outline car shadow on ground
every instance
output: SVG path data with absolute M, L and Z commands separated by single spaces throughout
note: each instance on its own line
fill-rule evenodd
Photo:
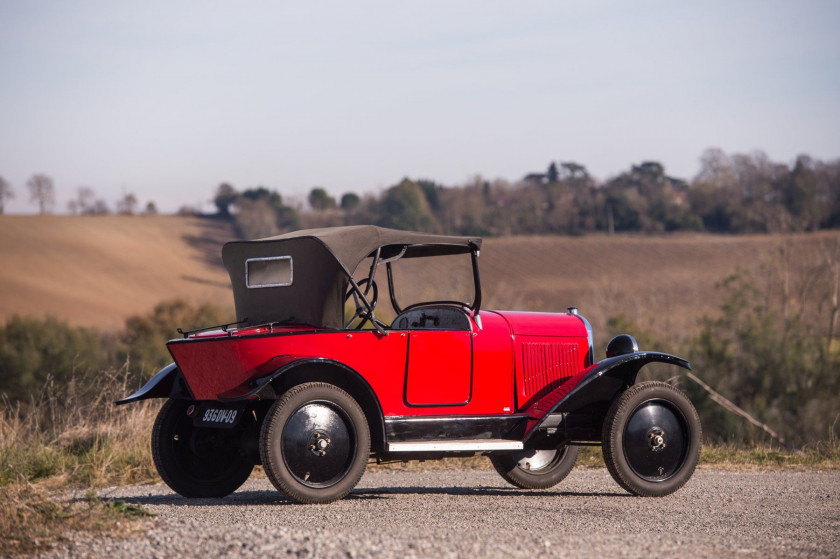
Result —
M 410 486 L 406 487 L 388 487 L 356 488 L 344 499 L 349 501 L 374 500 L 386 499 L 398 496 L 417 495 L 435 495 L 481 497 L 492 497 L 501 496 L 537 498 L 554 497 L 632 497 L 628 493 L 525 490 L 513 488 L 437 487 Z M 122 497 L 103 495 L 102 499 L 108 501 L 122 501 L 128 504 L 151 506 L 157 505 L 180 506 L 200 506 L 241 505 L 245 506 L 258 505 L 294 505 L 295 503 L 286 499 L 280 492 L 268 490 L 248 490 L 236 492 L 226 497 L 201 499 L 183 497 L 177 494 L 134 496 Z
M 554 491 L 544 490 L 524 490 L 515 488 L 479 487 L 441 487 L 409 486 L 407 487 L 384 487 L 355 489 L 350 495 L 365 495 L 370 494 L 382 496 L 393 495 L 438 495 L 461 496 L 500 496 L 523 497 L 556 497 L 560 496 L 597 497 L 628 497 L 632 495 L 623 493 L 595 492 Z

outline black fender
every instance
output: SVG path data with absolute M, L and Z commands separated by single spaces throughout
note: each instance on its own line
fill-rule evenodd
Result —
M 175 363 L 173 362 L 163 368 L 156 374 L 141 388 L 129 396 L 120 400 L 115 402 L 116 405 L 121 405 L 152 398 L 194 399 L 194 398 L 181 372 Z
M 600 437 L 600 424 L 615 399 L 628 388 L 635 383 L 639 370 L 646 365 L 653 362 L 668 363 L 691 371 L 691 365 L 687 360 L 670 354 L 642 351 L 611 357 L 598 362 L 570 392 L 551 407 L 530 431 L 526 439 L 539 438 L 537 434 L 541 427 L 555 426 L 563 422 L 581 425 L 591 431 L 593 427 L 590 418 L 597 424 L 598 437 Z M 579 437 L 585 440 L 593 437 Z
M 370 430 L 372 450 L 385 451 L 385 431 L 384 414 L 377 396 L 365 378 L 352 368 L 338 361 L 326 358 L 302 357 L 283 365 L 269 374 L 248 382 L 252 388 L 246 391 L 237 390 L 227 394 L 219 396 L 219 400 L 225 402 L 236 402 L 251 399 L 267 400 L 276 399 L 292 386 L 306 382 L 325 382 L 336 385 L 349 393 L 361 406 L 367 418 Z

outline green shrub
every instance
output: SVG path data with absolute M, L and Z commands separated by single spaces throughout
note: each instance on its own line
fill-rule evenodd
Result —
M 172 360 L 165 345 L 168 340 L 178 337 L 177 328 L 188 329 L 215 325 L 233 320 L 219 308 L 211 304 L 194 305 L 181 300 L 159 303 L 149 314 L 130 317 L 122 331 L 115 334 L 99 332 L 93 329 L 72 325 L 53 317 L 42 318 L 13 316 L 0 329 L 0 394 L 12 402 L 25 401 L 35 398 L 49 385 L 51 390 L 59 392 L 74 382 L 80 389 L 97 385 L 104 371 L 120 369 L 127 363 L 126 373 L 133 386 L 144 381 Z
M 108 366 L 113 359 L 113 349 L 106 347 L 100 335 L 95 331 L 87 328 L 71 326 L 66 322 L 53 317 L 40 318 L 13 316 L 0 330 L 0 392 L 12 400 L 24 399 L 39 392 L 49 379 L 58 384 L 64 384 L 75 375 L 83 376 Z
M 840 355 L 831 349 L 831 340 L 827 340 L 813 311 L 805 305 L 794 309 L 746 272 L 738 272 L 723 282 L 722 286 L 727 292 L 720 318 L 707 320 L 689 351 L 692 362 L 699 375 L 716 390 L 760 421 L 767 424 L 796 446 L 828 439 L 840 410 Z M 721 442 L 736 441 L 756 442 L 766 440 L 766 436 L 757 429 L 708 400 L 700 389 L 690 387 L 704 422 L 704 430 Z

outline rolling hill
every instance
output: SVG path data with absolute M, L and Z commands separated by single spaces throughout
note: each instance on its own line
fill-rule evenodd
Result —
M 127 316 L 146 312 L 155 304 L 163 300 L 182 298 L 193 301 L 213 301 L 232 307 L 228 275 L 221 265 L 219 248 L 223 242 L 233 238 L 230 228 L 222 223 L 190 217 L 162 216 L 0 216 L 0 315 L 4 318 L 13 314 L 54 315 L 80 325 L 108 327 L 121 327 Z
M 739 267 L 755 271 L 771 263 L 782 242 L 800 252 L 826 238 L 837 238 L 836 232 L 805 235 L 769 236 L 718 236 L 702 234 L 657 236 L 518 237 L 486 239 L 481 255 L 484 308 L 559 311 L 576 304 L 599 331 L 611 316 L 622 315 L 652 334 L 671 339 L 681 339 L 692 334 L 703 315 L 715 315 L 723 296 L 715 285 Z M 155 303 L 179 297 L 196 302 L 209 301 L 233 310 L 227 274 L 220 262 L 221 243 L 235 238 L 229 225 L 218 220 L 175 216 L 0 216 L 0 319 L 16 314 L 55 315 L 74 324 L 103 327 L 120 327 L 127 316 L 148 312 Z

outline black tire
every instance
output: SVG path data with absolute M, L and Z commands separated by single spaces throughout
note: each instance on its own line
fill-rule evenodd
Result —
M 354 488 L 363 474 L 370 454 L 370 435 L 366 417 L 357 402 L 344 390 L 328 383 L 306 383 L 291 388 L 272 405 L 263 424 L 260 439 L 260 452 L 264 470 L 275 487 L 291 500 L 303 504 L 327 503 L 343 498 Z
M 664 382 L 644 382 L 629 388 L 613 403 L 604 421 L 602 439 L 604 460 L 611 475 L 620 486 L 635 495 L 649 497 L 661 497 L 677 491 L 691 478 L 699 459 L 702 435 L 700 421 L 694 406 L 680 390 Z
M 546 489 L 557 485 L 570 473 L 576 462 L 579 450 L 577 446 L 568 445 L 556 450 L 530 450 L 515 454 L 491 455 L 490 460 L 497 472 L 507 481 L 517 487 L 524 489 Z
M 251 474 L 254 464 L 242 451 L 241 442 L 247 430 L 256 431 L 256 420 L 250 415 L 243 416 L 238 426 L 231 429 L 220 429 L 196 427 L 187 411 L 192 402 L 179 400 L 168 400 L 163 404 L 154 424 L 151 443 L 154 463 L 163 481 L 172 489 L 184 497 L 197 498 L 210 498 L 227 496 L 241 486 Z

